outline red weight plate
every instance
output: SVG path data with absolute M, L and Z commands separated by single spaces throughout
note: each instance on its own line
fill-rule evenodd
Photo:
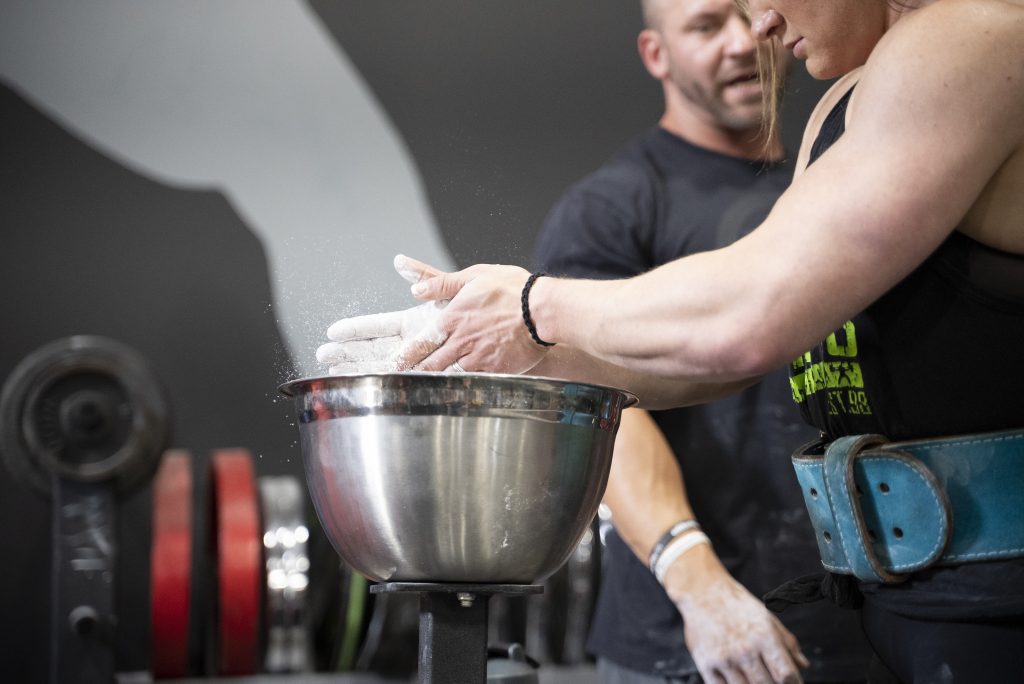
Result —
M 185 677 L 188 673 L 188 640 L 191 581 L 192 509 L 192 468 L 191 453 L 183 450 L 168 450 L 163 455 L 154 483 L 153 508 L 153 539 L 151 551 L 151 595 L 152 667 L 155 678 Z
M 219 673 L 226 675 L 245 675 L 255 673 L 259 659 L 260 614 L 263 577 L 260 526 L 254 472 L 250 453 L 244 449 L 221 449 L 213 453 L 212 462 L 217 546 Z

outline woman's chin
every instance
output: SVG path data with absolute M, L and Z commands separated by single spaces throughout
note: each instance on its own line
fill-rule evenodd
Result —
M 827 60 L 817 59 L 813 54 L 808 56 L 805 62 L 805 67 L 812 78 L 819 80 L 827 80 L 837 78 L 849 72 L 838 65 Z

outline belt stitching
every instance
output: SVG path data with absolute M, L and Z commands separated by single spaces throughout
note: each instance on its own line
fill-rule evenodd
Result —
M 959 554 L 941 557 L 942 561 L 967 559 L 982 558 L 996 558 L 1005 556 L 1007 554 L 1015 554 L 1024 552 L 1024 547 L 1012 549 L 1004 549 L 999 551 L 981 552 L 966 554 Z
M 912 442 L 904 446 L 908 451 L 919 450 L 931 450 L 953 446 L 961 446 L 1009 441 L 1024 440 L 1024 435 L 1010 435 L 980 439 L 942 442 L 938 444 L 921 442 L 916 444 Z M 900 447 L 899 443 L 889 443 L 893 446 Z M 888 444 L 881 447 L 884 449 Z
M 1012 549 L 1005 549 L 1000 551 L 980 552 L 969 554 L 965 554 L 945 555 L 938 559 L 936 565 L 944 564 L 950 561 L 983 558 L 1001 558 L 1011 554 L 1024 553 L 1024 547 Z M 843 566 L 827 563 L 823 560 L 820 562 L 825 569 L 835 572 L 846 573 L 850 570 L 850 566 Z

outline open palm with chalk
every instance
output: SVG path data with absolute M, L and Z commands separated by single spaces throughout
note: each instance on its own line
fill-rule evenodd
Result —
M 454 273 L 446 273 L 414 259 L 400 255 L 395 258 L 395 268 L 402 277 L 413 284 L 412 295 L 428 303 L 406 310 L 342 319 L 328 329 L 329 343 L 318 350 L 317 359 L 330 365 L 332 373 L 362 372 L 425 371 L 485 372 L 515 374 L 525 373 L 536 367 L 549 349 L 532 340 L 521 313 L 522 291 L 530 273 L 519 267 L 478 264 Z
M 448 300 L 428 302 L 408 309 L 341 319 L 330 326 L 327 331 L 329 342 L 322 345 L 316 351 L 317 362 L 329 366 L 328 374 L 335 375 L 354 373 L 381 373 L 399 370 L 397 362 L 410 345 L 436 347 L 442 345 L 446 336 L 437 325 Z M 393 260 L 396 271 L 408 282 L 415 283 L 434 274 L 411 268 L 406 257 L 399 255 Z

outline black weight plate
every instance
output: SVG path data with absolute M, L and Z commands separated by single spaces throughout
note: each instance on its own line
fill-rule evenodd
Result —
M 25 358 L 11 373 L 0 392 L 0 455 L 8 469 L 20 482 L 49 497 L 53 475 L 85 482 L 113 481 L 121 492 L 131 490 L 152 476 L 169 435 L 169 408 L 159 383 L 140 354 L 120 342 L 97 336 L 75 336 L 48 343 Z

